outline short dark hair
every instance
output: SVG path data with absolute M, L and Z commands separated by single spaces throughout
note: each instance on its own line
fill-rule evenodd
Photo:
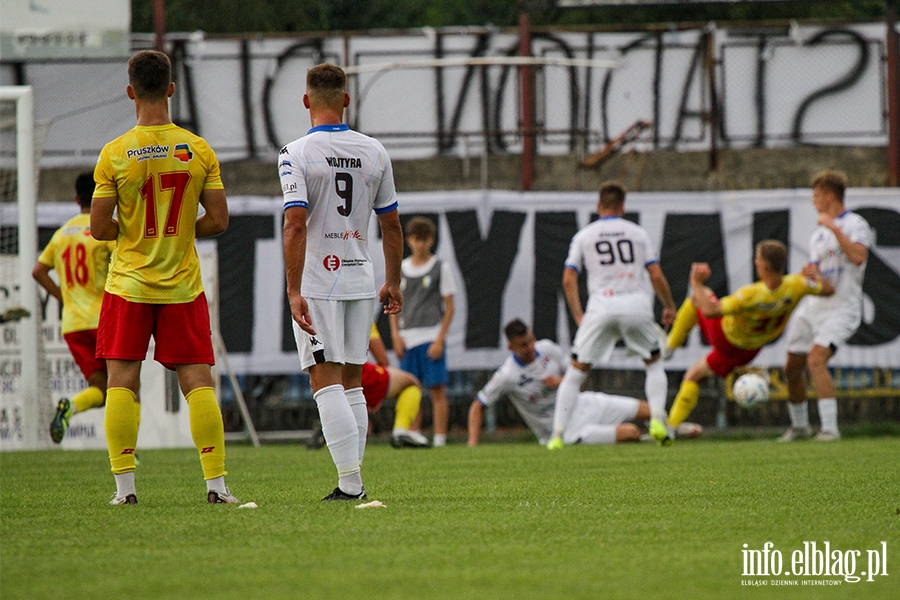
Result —
M 504 334 L 509 342 L 516 338 L 526 335 L 530 328 L 520 319 L 516 318 L 508 323 L 504 328 Z
M 618 181 L 607 181 L 601 186 L 599 194 L 599 202 L 601 209 L 617 209 L 623 205 L 627 191 L 626 187 Z
M 136 97 L 145 100 L 160 100 L 166 98 L 171 79 L 171 63 L 167 55 L 161 52 L 149 50 L 145 50 L 137 53 L 129 60 L 128 67 L 129 83 L 133 89 Z
M 821 188 L 832 193 L 843 203 L 844 199 L 844 193 L 848 183 L 846 175 L 842 172 L 834 170 L 825 170 L 816 174 L 811 181 L 811 188 Z
M 432 220 L 423 216 L 414 216 L 406 223 L 406 236 L 421 239 L 425 239 L 429 238 L 436 239 L 436 226 Z
M 93 172 L 83 172 L 76 177 L 75 186 L 76 195 L 82 208 L 90 208 L 95 187 Z
M 781 241 L 768 239 L 762 241 L 757 244 L 756 249 L 759 253 L 762 260 L 764 260 L 771 270 L 777 273 L 784 273 L 787 262 L 787 248 Z
M 306 92 L 312 103 L 333 107 L 343 107 L 344 95 L 347 90 L 347 78 L 345 72 L 339 66 L 328 63 L 322 63 L 308 70 L 306 78 Z

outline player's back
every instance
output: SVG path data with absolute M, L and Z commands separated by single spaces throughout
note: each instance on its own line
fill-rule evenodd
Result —
M 111 267 L 107 290 L 131 301 L 149 303 L 190 302 L 203 291 L 198 258 L 194 245 L 196 225 L 200 196 L 204 188 L 222 189 L 219 165 L 214 152 L 203 139 L 173 124 L 155 126 L 138 126 L 108 144 L 103 150 L 95 171 L 96 187 L 94 197 L 118 196 L 119 241 Z
M 324 125 L 312 129 L 308 135 L 285 146 L 279 157 L 279 170 L 286 209 L 296 206 L 307 208 L 307 254 L 302 283 L 302 292 L 306 297 L 347 300 L 375 297 L 374 269 L 368 255 L 368 231 L 372 213 L 390 210 L 397 204 L 390 160 L 382 145 L 375 139 L 349 129 L 346 125 Z
M 62 333 L 96 329 L 98 325 L 100 309 L 102 302 L 111 252 L 115 246 L 114 242 L 95 240 L 90 233 L 90 215 L 83 213 L 72 218 L 56 231 L 39 259 L 41 263 L 51 266 L 56 270 L 63 300 Z
M 652 309 L 653 294 L 646 268 L 651 263 L 658 261 L 646 231 L 638 225 L 621 217 L 602 217 L 579 231 L 573 239 L 565 265 L 579 270 L 583 267 L 587 274 L 590 302 L 601 302 L 614 312 L 631 313 L 642 313 Z

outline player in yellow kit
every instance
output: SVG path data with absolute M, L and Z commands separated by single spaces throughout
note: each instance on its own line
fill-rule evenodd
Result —
M 117 240 L 107 280 L 98 331 L 98 356 L 106 359 L 109 372 L 105 426 L 110 462 L 118 487 L 111 504 L 136 504 L 134 449 L 138 432 L 128 412 L 139 387 L 141 366 L 152 334 L 156 342 L 154 359 L 176 372 L 188 405 L 191 434 L 199 452 L 209 503 L 239 503 L 225 485 L 224 429 L 210 368 L 214 361 L 208 310 L 194 240 L 219 234 L 228 227 L 228 210 L 217 157 L 205 140 L 171 123 L 167 101 L 174 93 L 170 61 L 163 52 L 140 51 L 129 60 L 127 94 L 135 103 L 137 126 L 103 147 L 94 174 L 96 185 L 91 212 L 91 234 L 99 240 Z M 200 205 L 206 212 L 197 216 Z
M 672 430 L 685 420 L 699 400 L 699 382 L 713 374 L 724 377 L 735 368 L 749 363 L 763 346 L 776 340 L 782 333 L 792 312 L 805 295 L 831 295 L 834 291 L 833 285 L 815 272 L 805 269 L 799 274 L 783 275 L 787 260 L 787 249 L 783 243 L 773 240 L 765 240 L 756 245 L 754 261 L 759 280 L 719 300 L 704 283 L 712 273 L 707 263 L 693 263 L 690 275 L 691 295 L 680 308 L 668 338 L 668 348 L 673 350 L 683 344 L 692 328 L 698 324 L 713 349 L 707 356 L 696 363 L 686 372 L 668 417 L 667 428 L 651 430 L 651 435 L 661 443 L 670 444 L 673 437 Z
M 54 443 L 61 443 L 68 428 L 71 417 L 76 413 L 103 406 L 106 398 L 107 376 L 105 360 L 96 358 L 97 330 L 110 256 L 115 247 L 115 242 L 95 240 L 90 233 L 90 210 L 94 186 L 93 173 L 81 173 L 75 180 L 75 199 L 82 211 L 55 232 L 40 256 L 33 270 L 33 277 L 48 293 L 59 301 L 62 307 L 62 333 L 73 357 L 88 383 L 88 387 L 71 398 L 61 398 L 49 430 Z M 59 280 L 59 285 L 49 276 L 51 270 L 56 270 Z M 139 419 L 139 406 L 135 402 L 135 415 Z

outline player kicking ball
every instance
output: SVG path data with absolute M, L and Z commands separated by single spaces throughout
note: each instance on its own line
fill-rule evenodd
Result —
M 670 445 L 674 437 L 673 429 L 685 420 L 697 404 L 699 397 L 699 382 L 712 375 L 724 377 L 737 367 L 750 363 L 763 346 L 774 341 L 782 334 L 790 316 L 802 298 L 808 295 L 828 296 L 834 293 L 834 286 L 815 270 L 808 267 L 798 274 L 783 275 L 787 260 L 787 247 L 777 240 L 765 240 L 756 245 L 754 263 L 759 278 L 757 282 L 739 289 L 733 294 L 720 299 L 705 284 L 712 273 L 708 263 L 694 263 L 691 268 L 690 279 L 691 294 L 679 309 L 667 342 L 669 349 L 673 350 L 683 344 L 692 328 L 697 324 L 713 348 L 707 356 L 697 362 L 686 372 L 668 416 L 667 428 L 651 429 L 651 434 L 660 444 Z

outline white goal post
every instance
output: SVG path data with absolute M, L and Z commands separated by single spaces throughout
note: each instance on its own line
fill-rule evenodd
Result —
M 7 283 L 18 287 L 18 303 L 30 312 L 31 317 L 23 318 L 18 325 L 18 335 L 21 354 L 21 376 L 18 390 L 20 417 L 23 427 L 21 433 L 21 449 L 34 449 L 48 447 L 49 437 L 40 425 L 38 389 L 39 371 L 39 323 L 37 317 L 40 313 L 36 282 L 30 275 L 37 258 L 37 167 L 34 149 L 34 114 L 33 91 L 31 86 L 0 86 L 0 100 L 15 102 L 15 107 L 17 203 L 18 245 L 18 272 L 16 281 Z

